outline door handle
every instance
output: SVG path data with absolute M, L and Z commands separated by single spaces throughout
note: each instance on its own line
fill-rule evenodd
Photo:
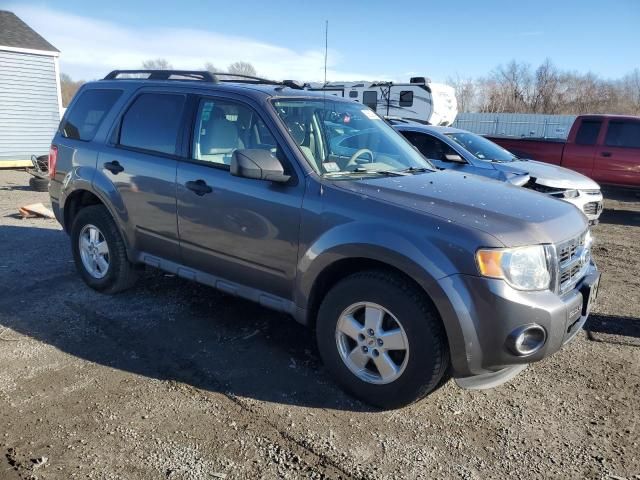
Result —
M 601 156 L 604 157 L 611 157 L 612 155 L 612 153 L 610 152 L 601 152 Z
M 205 180 L 200 179 L 193 181 L 187 181 L 185 184 L 186 188 L 193 192 L 197 195 L 202 196 L 208 193 L 212 193 L 212 188 L 206 184 Z
M 124 167 L 122 167 L 118 161 L 110 161 L 112 162 L 107 162 L 103 164 L 104 168 L 108 170 L 115 175 L 116 175 L 121 172 L 124 171 Z

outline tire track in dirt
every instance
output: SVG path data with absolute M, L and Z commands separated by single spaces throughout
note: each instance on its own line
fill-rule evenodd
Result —
M 124 332 L 126 328 L 103 315 L 78 302 L 67 301 L 63 303 L 75 313 L 84 317 L 96 327 L 99 332 L 124 350 L 129 351 L 135 350 L 141 360 L 145 361 L 160 373 L 160 377 L 170 378 L 172 370 L 177 367 L 184 371 L 189 371 L 191 377 L 198 383 L 205 383 L 212 384 L 217 392 L 247 415 L 248 419 L 242 419 L 257 436 L 266 436 L 273 442 L 277 443 L 284 442 L 292 457 L 297 456 L 314 472 L 320 474 L 321 478 L 355 480 L 366 480 L 371 477 L 367 474 L 355 476 L 333 459 L 305 442 L 292 435 L 276 423 L 266 418 L 240 398 L 232 394 L 221 380 L 210 372 L 206 371 L 191 359 L 181 355 L 174 350 L 146 352 L 142 342 L 136 341 L 134 335 L 126 335 Z M 186 388 L 199 394 L 203 398 L 209 401 L 214 394 L 190 385 L 183 384 Z M 163 365 L 154 365 L 152 359 L 158 357 L 171 359 L 171 362 Z M 276 435 L 268 435 L 269 430 Z

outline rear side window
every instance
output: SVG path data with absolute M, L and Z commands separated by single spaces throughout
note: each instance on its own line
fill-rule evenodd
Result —
M 401 131 L 401 132 L 427 159 L 447 161 L 446 156 L 448 154 L 457 154 L 453 149 L 443 142 L 429 135 L 416 132 Z
M 413 104 L 413 91 L 401 91 L 400 93 L 399 106 L 402 107 L 411 107 Z
M 92 140 L 97 130 L 101 124 L 104 118 L 122 94 L 122 90 L 104 89 L 90 89 L 81 93 L 79 97 L 63 120 L 61 124 L 60 132 L 64 137 L 77 140 L 88 141 Z
M 610 121 L 609 124 L 605 142 L 607 146 L 634 148 L 640 148 L 640 122 L 624 121 Z
M 597 141 L 602 121 L 598 120 L 583 120 L 579 128 L 576 138 L 576 144 L 583 145 L 595 145 Z
M 186 99 L 185 95 L 150 93 L 139 95 L 123 117 L 120 130 L 119 144 L 128 147 L 167 154 L 177 154 L 177 142 L 183 110 Z

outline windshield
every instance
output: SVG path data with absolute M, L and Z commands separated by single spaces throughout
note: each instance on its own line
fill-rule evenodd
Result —
M 277 113 L 286 126 L 291 136 L 313 168 L 320 174 L 326 176 L 346 176 L 412 173 L 436 169 L 402 137 L 377 115 L 367 107 L 355 102 L 336 101 L 331 98 L 319 99 L 282 99 L 272 101 Z
M 477 158 L 486 161 L 509 162 L 519 159 L 515 155 L 487 139 L 481 136 L 465 132 L 457 132 L 453 133 L 448 133 L 445 135 L 453 140 Z

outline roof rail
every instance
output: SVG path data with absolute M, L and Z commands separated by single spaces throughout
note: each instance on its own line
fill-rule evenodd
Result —
M 275 84 L 279 82 L 266 79 L 261 77 L 249 75 L 224 72 L 216 72 L 212 74 L 222 82 L 231 82 L 236 83 L 240 82 L 253 83 L 264 83 Z M 230 79 L 222 79 L 217 77 L 235 77 Z
M 148 75 L 143 79 L 150 80 L 195 80 L 216 83 L 220 82 L 231 83 L 264 84 L 277 85 L 294 89 L 303 89 L 305 85 L 299 82 L 292 80 L 276 81 L 249 75 L 221 72 L 212 73 L 208 71 L 174 70 L 157 70 L 137 69 L 135 70 L 114 70 L 104 77 L 104 80 L 113 80 L 126 75 Z M 187 78 L 170 78 L 173 76 Z M 128 77 L 123 77 L 122 80 Z
M 216 77 L 207 71 L 175 70 L 158 70 L 139 69 L 135 70 L 114 70 L 105 76 L 103 80 L 108 80 L 119 79 L 120 76 L 125 75 L 148 75 L 145 79 L 152 80 L 171 80 L 171 76 L 185 77 L 190 80 L 196 80 L 215 83 L 217 82 Z
M 219 82 L 238 83 L 247 83 L 262 84 L 277 85 L 287 87 L 294 89 L 303 89 L 305 84 L 294 80 L 287 80 L 279 81 L 271 80 L 260 77 L 248 75 L 222 72 L 217 72 L 213 74 Z M 233 77 L 228 79 L 218 78 L 220 77 Z

